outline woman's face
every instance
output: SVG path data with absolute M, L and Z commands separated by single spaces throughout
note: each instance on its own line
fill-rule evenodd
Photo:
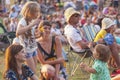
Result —
M 47 35 L 50 35 L 51 29 L 51 27 L 46 25 L 44 25 L 43 29 L 43 33 Z
M 113 24 L 111 28 L 110 26 L 110 33 L 114 33 L 116 29 L 116 26 L 114 25 Z
M 23 48 L 19 53 L 18 51 L 18 55 L 17 53 L 15 57 L 17 58 L 15 59 L 21 62 L 24 62 L 26 59 L 26 54 Z

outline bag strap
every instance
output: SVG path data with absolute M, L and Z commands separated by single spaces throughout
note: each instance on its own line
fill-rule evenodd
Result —
M 42 47 L 41 44 L 37 42 L 39 50 L 45 54 L 46 56 L 47 54 L 47 58 L 44 60 L 46 60 L 50 58 L 57 57 L 54 55 L 55 51 L 54 47 L 55 41 L 55 36 L 53 36 L 52 39 L 51 51 L 49 55 Z
M 55 53 L 54 55 L 55 51 L 55 47 L 54 49 L 55 43 L 55 36 L 52 37 L 52 42 L 51 51 L 48 57 L 49 58 L 44 59 L 46 60 L 51 58 L 55 58 L 53 57 L 57 58 L 56 57 Z

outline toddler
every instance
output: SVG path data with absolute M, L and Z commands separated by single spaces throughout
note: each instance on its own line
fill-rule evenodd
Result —
M 111 80 L 109 72 L 107 65 L 107 62 L 110 56 L 110 51 L 109 47 L 106 46 L 102 44 L 99 44 L 95 46 L 93 53 L 93 55 L 95 59 L 95 61 L 92 67 L 92 68 L 88 66 L 84 63 L 81 63 L 80 66 L 82 68 L 86 71 L 92 73 L 90 77 L 90 80 L 99 80 L 97 79 L 102 80 Z

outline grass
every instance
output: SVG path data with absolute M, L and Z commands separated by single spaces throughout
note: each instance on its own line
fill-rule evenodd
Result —
M 68 80 L 88 80 L 89 78 L 89 73 L 85 72 L 86 71 L 81 71 L 81 69 L 79 67 L 76 71 L 74 76 L 68 76 Z M 0 53 L 0 79 L 2 79 L 2 74 L 5 66 L 4 65 L 4 55 L 1 51 Z M 73 59 L 72 58 L 68 60 L 70 61 L 68 62 L 67 63 L 67 68 L 66 66 L 67 70 L 68 75 L 69 74 L 71 69 L 70 67 L 73 66 Z M 37 66 L 37 76 L 41 75 L 39 73 L 40 66 L 40 63 L 38 63 Z M 88 59 L 84 60 L 88 62 Z M 71 57 L 73 57 L 72 55 Z M 70 62 L 70 63 L 69 64 L 69 62 Z
M 70 76 L 71 67 L 73 67 L 73 65 L 74 59 L 76 59 L 76 55 L 77 57 L 78 55 L 73 54 L 75 55 L 68 55 L 69 58 L 70 56 L 69 61 L 68 63 L 67 61 L 67 67 L 66 67 L 68 75 L 69 75 L 68 78 L 68 80 L 89 80 L 89 78 L 90 74 L 84 71 L 79 67 L 77 69 L 74 75 L 75 76 Z M 2 73 L 4 69 L 5 65 L 4 67 L 4 55 L 1 51 L 0 54 L 0 80 L 2 79 Z M 37 76 L 40 77 L 39 70 L 40 72 L 40 63 L 38 63 L 37 66 Z M 86 58 L 85 60 L 84 58 L 84 62 L 89 64 L 90 58 Z M 110 73 L 112 71 L 110 68 Z M 92 65 L 92 60 L 91 63 L 90 65 Z M 78 63 L 79 65 L 79 62 Z M 74 57 L 75 57 L 75 58 L 74 58 Z
M 4 69 L 4 56 L 2 52 L 0 52 L 0 79 L 2 79 L 2 73 Z

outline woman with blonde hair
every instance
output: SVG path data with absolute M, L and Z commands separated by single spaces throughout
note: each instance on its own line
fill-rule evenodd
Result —
M 37 62 L 36 57 L 37 53 L 36 48 L 37 50 L 37 45 L 35 39 L 35 33 L 34 35 L 35 31 L 35 27 L 39 24 L 40 20 L 39 18 L 38 18 L 40 14 L 40 10 L 39 5 L 37 2 L 29 1 L 23 6 L 23 7 L 21 12 L 22 16 L 21 20 L 19 21 L 18 26 L 16 32 L 17 37 L 19 37 L 20 44 L 24 47 L 26 54 L 27 59 L 26 61 L 29 67 L 35 72 L 36 72 L 36 64 Z

